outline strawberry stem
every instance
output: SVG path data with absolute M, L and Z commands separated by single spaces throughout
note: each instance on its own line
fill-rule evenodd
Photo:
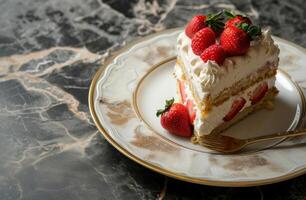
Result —
M 207 26 L 218 32 L 219 31 L 223 29 L 224 27 L 223 19 L 224 19 L 222 15 L 224 13 L 221 11 L 215 14 L 208 14 L 207 18 L 205 22 Z
M 249 35 L 252 40 L 254 40 L 256 37 L 261 35 L 262 34 L 261 32 L 261 28 L 259 26 L 251 25 L 243 22 L 238 24 L 237 23 L 236 27 L 244 31 Z
M 232 19 L 232 18 L 236 17 L 236 16 L 233 11 L 229 11 L 225 10 L 223 11 L 225 15 L 226 15 L 228 19 Z
M 158 117 L 164 113 L 168 111 L 174 102 L 174 98 L 173 98 L 169 100 L 167 100 L 165 101 L 165 105 L 164 109 L 161 109 L 157 110 L 156 115 Z
M 236 14 L 235 12 L 231 10 L 232 11 L 224 10 L 223 12 L 227 18 L 227 19 L 231 19 L 237 17 L 238 16 L 247 17 L 247 15 L 245 14 L 239 13 L 241 14 Z

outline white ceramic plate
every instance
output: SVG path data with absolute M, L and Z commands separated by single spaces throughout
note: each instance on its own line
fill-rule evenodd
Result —
M 244 186 L 261 185 L 281 181 L 297 176 L 306 172 L 306 158 L 305 154 L 306 148 L 306 138 L 295 138 L 291 140 L 277 140 L 248 147 L 242 153 L 230 155 L 224 155 L 213 152 L 201 146 L 194 145 L 187 139 L 180 138 L 170 135 L 162 129 L 159 123 L 159 119 L 155 117 L 156 110 L 164 105 L 164 100 L 176 96 L 175 80 L 172 75 L 176 52 L 176 39 L 181 29 L 173 29 L 149 36 L 128 45 L 122 49 L 105 63 L 97 73 L 92 82 L 89 95 L 90 109 L 94 120 L 98 128 L 109 142 L 125 155 L 137 162 L 153 170 L 172 177 L 191 182 L 211 185 L 226 186 Z M 260 110 L 229 129 L 223 133 L 242 138 L 257 136 L 296 128 L 302 125 L 305 108 L 305 102 L 302 90 L 284 71 L 301 82 L 305 79 L 306 70 L 302 64 L 306 62 L 306 54 L 304 49 L 284 40 L 274 37 L 281 49 L 280 66 L 283 70 L 278 71 L 276 84 L 280 92 L 276 100 L 276 105 L 273 111 Z

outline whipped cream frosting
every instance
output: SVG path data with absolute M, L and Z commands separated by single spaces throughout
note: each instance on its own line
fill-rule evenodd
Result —
M 276 68 L 278 65 L 278 61 L 279 49 L 272 39 L 271 34 L 269 30 L 264 30 L 261 36 L 256 40 L 251 42 L 251 45 L 246 54 L 241 56 L 235 56 L 226 58 L 223 64 L 220 67 L 216 62 L 212 61 L 205 62 L 198 56 L 193 53 L 191 46 L 191 39 L 186 35 L 184 31 L 179 35 L 177 49 L 178 53 L 178 57 L 183 63 L 185 67 L 187 75 L 192 83 L 196 93 L 201 100 L 203 100 L 209 96 L 213 98 L 217 96 L 222 90 L 230 86 L 266 65 L 267 62 L 272 63 Z

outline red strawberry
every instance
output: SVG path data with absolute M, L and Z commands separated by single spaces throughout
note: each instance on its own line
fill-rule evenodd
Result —
M 172 100 L 166 100 L 166 105 L 164 109 L 162 109 L 158 110 L 156 114 L 157 116 L 161 115 L 161 119 L 160 119 L 162 127 L 167 130 L 171 133 L 177 136 L 187 137 L 191 137 L 192 135 L 192 129 L 187 108 L 182 104 L 178 103 L 174 103 L 174 99 L 170 99 Z
M 185 103 L 187 96 L 185 90 L 185 85 L 183 81 L 179 80 L 179 86 L 180 94 L 182 102 L 183 103 Z
M 192 125 L 195 119 L 196 115 L 194 107 L 194 104 L 192 100 L 188 99 L 186 105 L 188 110 L 189 116 L 189 118 Z
M 250 39 L 251 39 L 245 31 L 238 28 L 239 27 L 232 26 L 227 28 L 223 31 L 223 32 L 220 37 L 220 43 L 227 55 L 232 56 L 241 55 L 245 54 L 250 46 Z
M 231 109 L 227 115 L 222 119 L 227 122 L 228 121 L 229 121 L 235 117 L 243 107 L 245 105 L 246 101 L 244 98 L 241 97 L 235 100 L 234 101 L 231 107 Z
M 185 34 L 191 39 L 194 35 L 197 32 L 203 28 L 206 27 L 206 22 L 205 24 L 206 16 L 202 15 L 196 15 L 196 17 L 195 15 L 187 25 L 185 29 Z
M 251 20 L 247 17 L 245 17 L 241 15 L 236 15 L 236 16 L 228 20 L 225 24 L 225 28 L 232 26 L 235 26 L 241 23 L 246 23 L 250 25 L 252 24 Z
M 263 83 L 255 89 L 251 98 L 250 99 L 252 105 L 257 103 L 258 102 L 264 97 L 268 90 L 268 84 L 265 82 Z
M 209 60 L 214 61 L 220 65 L 224 62 L 226 56 L 224 51 L 220 45 L 216 44 L 210 46 L 206 49 L 205 49 L 201 55 L 201 59 L 205 62 L 207 62 Z
M 202 55 L 201 54 L 206 48 L 215 43 L 216 37 L 214 32 L 211 28 L 207 27 L 205 27 L 199 31 L 193 36 L 191 46 L 194 53 L 194 54 L 198 55 Z

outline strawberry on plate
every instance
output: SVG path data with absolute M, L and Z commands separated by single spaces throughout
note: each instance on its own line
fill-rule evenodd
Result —
M 245 105 L 246 101 L 244 98 L 241 97 L 233 101 L 231 108 L 231 109 L 223 119 L 223 120 L 227 122 L 228 121 L 232 120 L 239 112 L 243 107 Z
M 201 59 L 205 62 L 207 62 L 209 60 L 214 61 L 220 65 L 224 62 L 226 56 L 224 51 L 222 47 L 221 46 L 217 44 L 214 44 L 205 49 L 201 55 Z
M 191 137 L 192 135 L 192 129 L 187 108 L 182 104 L 178 103 L 174 103 L 174 98 L 170 99 L 172 100 L 166 100 L 166 104 L 164 109 L 161 109 L 157 111 L 156 115 L 157 117 L 161 115 L 161 119 L 160 119 L 162 127 L 174 135 L 184 137 Z
M 257 103 L 264 97 L 268 90 L 268 84 L 265 82 L 264 82 L 255 89 L 250 99 L 252 105 L 256 104 Z
M 185 34 L 190 38 L 192 38 L 196 32 L 197 32 L 203 28 L 206 27 L 206 22 L 205 24 L 206 18 L 206 16 L 204 15 L 197 15 L 193 17 L 187 25 L 185 29 Z
M 211 28 L 207 27 L 205 27 L 196 33 L 193 37 L 191 43 L 192 51 L 193 49 L 194 54 L 198 55 L 202 55 L 201 54 L 206 48 L 215 43 L 216 37 L 215 33 L 214 32 Z

